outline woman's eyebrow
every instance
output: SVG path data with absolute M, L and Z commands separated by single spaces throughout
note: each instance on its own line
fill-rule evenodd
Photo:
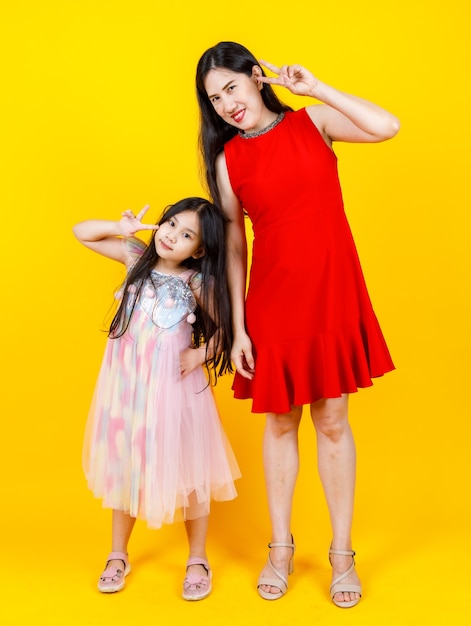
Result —
M 234 82 L 235 79 L 231 79 L 227 84 L 222 87 L 222 91 L 226 90 L 229 85 L 233 82 Z M 216 97 L 214 96 L 217 94 L 212 94 L 214 95 L 208 95 L 208 98 Z

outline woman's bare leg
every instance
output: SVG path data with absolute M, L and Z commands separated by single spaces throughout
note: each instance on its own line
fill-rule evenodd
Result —
M 333 534 L 332 548 L 338 550 L 352 550 L 351 533 L 353 514 L 356 467 L 356 454 L 353 436 L 348 420 L 348 394 L 339 398 L 323 399 L 311 405 L 311 416 L 317 433 L 319 474 L 323 487 L 329 511 Z M 332 555 L 333 578 L 343 573 L 350 567 L 352 560 L 349 556 Z M 358 593 L 338 593 L 335 599 L 340 602 L 347 602 L 360 597 Z M 359 584 L 358 575 L 353 571 L 345 581 L 346 583 Z
M 289 414 L 267 414 L 263 446 L 263 454 L 266 490 L 272 530 L 271 543 L 291 543 L 291 519 L 293 495 L 299 468 L 298 431 L 302 413 L 302 407 L 294 407 Z M 273 547 L 270 553 L 273 564 L 287 578 L 289 561 L 293 554 L 293 549 L 284 547 Z M 277 594 L 281 589 L 275 586 L 261 585 L 260 589 L 268 593 Z M 273 578 L 273 571 L 268 562 L 260 576 Z

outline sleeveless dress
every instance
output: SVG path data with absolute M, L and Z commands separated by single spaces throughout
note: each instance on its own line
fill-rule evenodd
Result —
M 225 159 L 232 188 L 252 221 L 254 236 L 252 262 L 246 304 L 246 329 L 252 341 L 256 361 L 254 379 L 250 381 L 236 374 L 233 386 L 235 398 L 252 398 L 252 412 L 288 413 L 292 406 L 308 404 L 323 398 L 333 398 L 372 385 L 372 379 L 395 369 L 371 304 L 356 249 L 344 210 L 335 154 L 327 145 L 305 109 L 293 112 L 288 112 L 264 132 L 246 136 L 237 135 L 225 145 Z
M 137 301 L 127 329 L 123 336 L 108 340 L 87 424 L 83 455 L 85 475 L 95 496 L 102 498 L 104 507 L 120 510 L 146 520 L 149 527 L 154 528 L 183 519 L 191 519 L 209 514 L 211 500 L 231 500 L 237 496 L 233 481 L 240 476 L 236 460 L 222 427 L 212 392 L 202 366 L 182 379 L 180 375 L 179 353 L 191 344 L 191 315 L 196 307 L 196 302 L 188 283 L 200 277 L 191 269 L 177 277 L 152 271 Z M 138 238 L 123 239 L 131 265 L 146 247 Z

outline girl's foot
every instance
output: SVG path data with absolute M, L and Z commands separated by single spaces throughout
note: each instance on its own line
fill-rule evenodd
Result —
M 183 583 L 183 598 L 186 600 L 200 600 L 206 597 L 210 594 L 212 586 L 212 573 L 208 562 L 206 559 L 199 557 L 190 557 L 187 562 L 186 567 L 186 576 Z
M 122 552 L 113 552 L 109 554 L 103 573 L 102 573 L 98 582 L 98 588 L 101 593 L 113 593 L 121 590 L 125 584 L 125 577 L 131 570 L 127 554 Z

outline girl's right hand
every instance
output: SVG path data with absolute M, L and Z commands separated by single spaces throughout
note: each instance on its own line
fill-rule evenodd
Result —
M 235 366 L 238 373 L 243 377 L 252 381 L 255 371 L 255 366 L 250 337 L 245 333 L 241 333 L 234 338 L 231 354 L 231 358 Z
M 141 221 L 145 214 L 146 214 L 150 207 L 149 205 L 145 205 L 141 211 L 135 216 L 131 210 L 127 210 L 122 213 L 122 217 L 118 224 L 119 234 L 125 237 L 133 236 L 136 232 L 144 230 L 158 230 L 159 226 L 158 224 L 143 224 Z

